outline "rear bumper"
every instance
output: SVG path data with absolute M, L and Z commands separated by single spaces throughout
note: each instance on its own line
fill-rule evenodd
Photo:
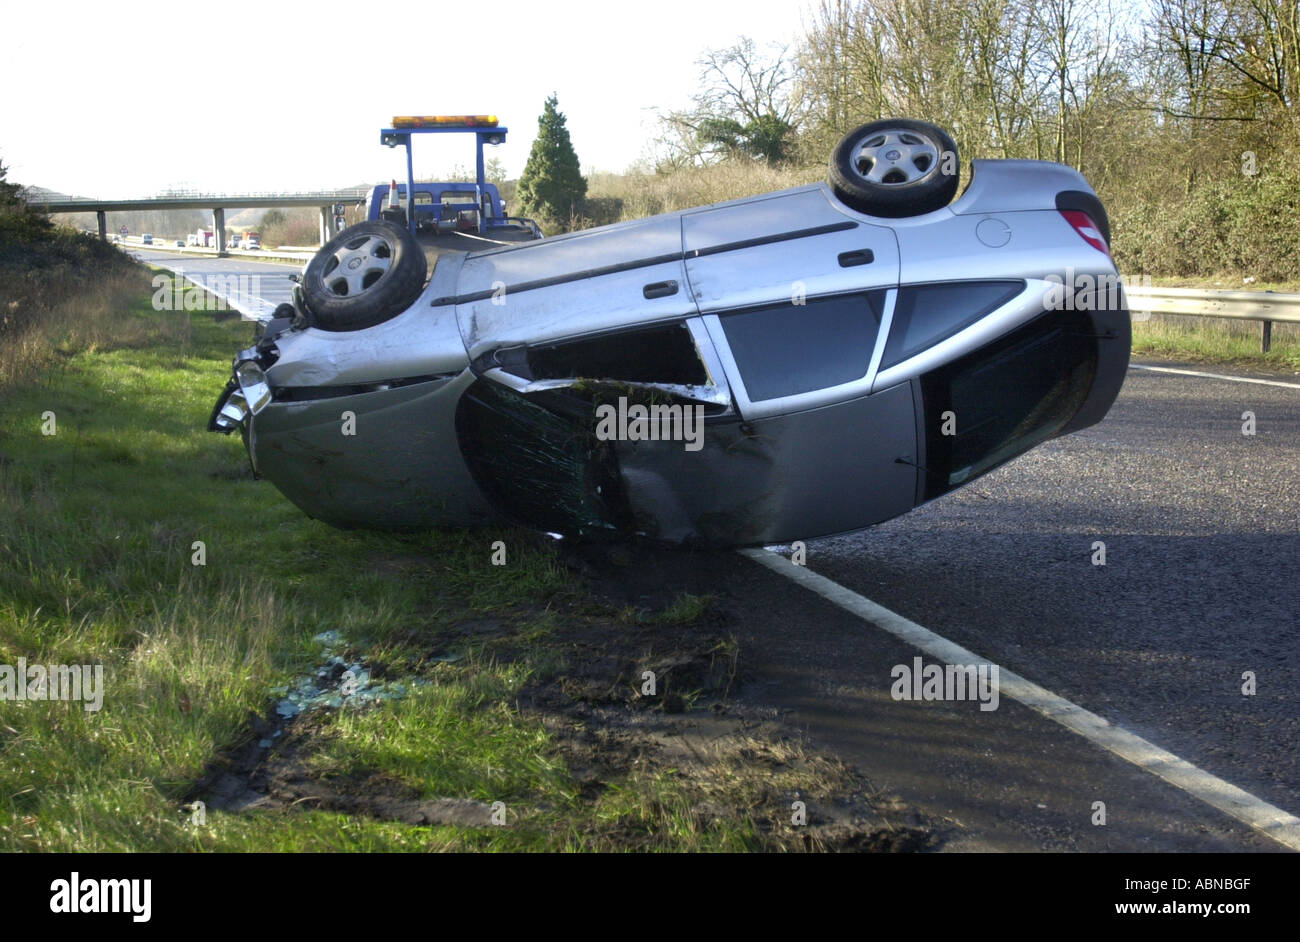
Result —
M 1091 318 L 1098 348 L 1098 366 L 1091 392 L 1076 415 L 1060 434 L 1072 433 L 1100 422 L 1114 403 L 1126 378 L 1131 352 L 1131 317 L 1126 302 L 1123 308 L 1092 312 Z

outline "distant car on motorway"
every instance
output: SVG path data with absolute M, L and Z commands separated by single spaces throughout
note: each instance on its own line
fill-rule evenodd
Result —
M 239 237 L 232 237 L 229 244 L 231 248 L 237 249 L 241 248 L 241 241 Z
M 244 247 L 246 250 L 251 251 L 260 250 L 260 243 L 258 239 L 254 238 L 248 240 Z
M 1113 261 L 1106 210 L 1082 175 L 1066 165 L 1034 160 L 975 160 L 969 185 L 957 200 L 957 148 L 945 130 L 927 122 L 885 118 L 847 133 L 832 153 L 828 182 L 538 240 L 441 256 L 428 285 L 426 256 L 409 230 L 385 220 L 363 221 L 332 238 L 304 268 L 292 305 L 282 305 L 251 348 L 241 351 L 208 423 L 212 431 L 240 430 L 254 469 L 309 515 L 337 526 L 400 529 L 516 523 L 561 535 L 630 537 L 716 546 L 784 543 L 872 526 L 970 483 L 1044 441 L 1094 425 L 1106 415 L 1124 380 L 1130 349 L 1130 318 Z
M 153 238 L 152 234 L 146 233 L 141 236 L 142 244 L 147 245 L 153 245 Z
M 180 239 L 175 239 L 175 246 L 184 248 L 186 245 L 185 241 Z

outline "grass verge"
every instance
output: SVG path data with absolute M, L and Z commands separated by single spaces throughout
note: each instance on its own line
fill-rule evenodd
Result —
M 1273 327 L 1271 349 L 1267 354 L 1261 352 L 1261 323 L 1206 317 L 1153 315 L 1145 320 L 1134 320 L 1132 351 L 1136 356 L 1149 356 L 1182 361 L 1229 364 L 1239 368 L 1285 372 L 1300 372 L 1300 325 L 1275 323 Z
M 590 605 L 543 538 L 512 530 L 395 535 L 336 531 L 306 518 L 266 483 L 252 481 L 239 441 L 203 429 L 233 352 L 248 343 L 250 327 L 204 313 L 154 312 L 145 290 L 123 307 L 106 294 L 94 318 L 96 338 L 56 337 L 38 369 L 0 389 L 0 663 L 103 665 L 103 708 L 88 712 L 80 702 L 0 699 L 0 850 L 46 851 L 584 849 L 735 850 L 825 846 L 781 824 L 790 793 L 862 790 L 843 767 L 784 744 L 717 736 L 708 762 L 656 760 L 613 726 L 546 712 L 549 691 L 602 688 L 614 719 L 627 713 L 625 672 L 655 666 L 679 711 L 697 706 L 734 677 L 736 651 L 707 630 L 698 637 L 696 661 L 650 649 L 709 615 L 709 599 L 681 595 L 662 615 L 624 626 L 613 611 Z M 285 689 L 335 691 L 345 663 L 398 694 L 284 715 Z M 606 644 L 645 644 L 644 658 L 602 675 Z M 508 565 L 492 566 L 494 540 L 506 541 Z M 460 822 L 443 814 L 449 799 L 468 815 Z M 504 827 L 481 820 L 488 808 L 500 808 Z M 255 802 L 238 800 L 251 783 L 261 789 Z

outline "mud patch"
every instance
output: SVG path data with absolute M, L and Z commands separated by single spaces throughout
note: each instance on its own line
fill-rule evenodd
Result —
M 625 788 L 628 776 L 647 777 L 670 774 L 690 803 L 690 812 L 700 829 L 748 818 L 765 849 L 885 853 L 926 851 L 940 847 L 942 830 L 895 797 L 881 793 L 857 770 L 813 748 L 782 715 L 750 690 L 740 628 L 723 591 L 719 599 L 719 554 L 634 544 L 564 543 L 559 552 L 560 561 L 581 574 L 589 589 L 580 612 L 566 613 L 546 641 L 563 655 L 563 663 L 522 690 L 516 704 L 525 715 L 536 717 L 551 733 L 585 800 L 598 801 L 609 790 Z M 653 837 L 632 826 L 616 842 L 631 849 L 655 847 Z M 708 599 L 693 619 L 677 620 L 684 597 Z
M 577 846 L 625 850 L 657 850 L 710 845 L 712 835 L 729 847 L 784 851 L 888 853 L 928 851 L 941 846 L 945 829 L 877 788 L 859 771 L 814 746 L 761 693 L 769 680 L 749 676 L 737 610 L 719 573 L 733 557 L 632 545 L 589 544 L 560 550 L 559 561 L 581 572 L 588 591 L 551 601 L 548 609 L 489 611 L 409 632 L 401 658 L 426 682 L 470 678 L 476 672 L 511 663 L 528 664 L 529 678 L 506 705 L 526 726 L 539 725 L 549 734 L 549 752 L 566 767 L 576 805 L 566 804 L 557 832 L 577 836 Z M 395 775 L 364 769 L 343 774 L 318 760 L 330 737 L 334 705 L 327 695 L 317 710 L 250 718 L 248 736 L 211 766 L 189 795 L 223 811 L 317 809 L 417 826 L 488 827 L 492 806 L 458 796 L 430 797 Z M 510 807 L 550 831 L 556 806 L 526 798 Z M 361 652 L 338 649 L 314 684 L 336 684 L 339 664 L 365 661 Z
M 703 831 L 743 819 L 751 822 L 759 849 L 822 852 L 917 852 L 937 848 L 941 839 L 923 818 L 889 797 L 878 794 L 864 778 L 839 761 L 812 751 L 774 715 L 760 707 L 733 705 L 687 716 L 643 714 L 638 723 L 628 724 L 626 715 L 607 708 L 577 708 L 567 717 L 548 716 L 545 720 L 586 800 L 598 801 L 608 789 L 626 788 L 627 779 L 671 775 L 694 826 Z M 656 838 L 635 821 L 617 823 L 603 837 L 628 850 L 656 848 Z M 655 809 L 667 818 L 674 809 Z
M 313 768 L 311 758 L 318 752 L 323 732 L 324 714 L 304 716 L 288 724 L 282 740 L 271 750 L 259 746 L 255 736 L 272 731 L 273 720 L 260 718 L 251 724 L 249 739 L 214 763 L 185 800 L 203 800 L 210 809 L 226 811 L 245 811 L 257 809 L 316 809 L 420 826 L 490 827 L 493 808 L 486 803 L 462 798 L 422 799 L 414 789 L 392 776 L 376 773 L 359 776 L 323 776 Z

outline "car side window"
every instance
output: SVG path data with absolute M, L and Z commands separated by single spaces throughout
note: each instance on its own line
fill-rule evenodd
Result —
M 1023 281 L 984 281 L 978 282 L 947 283 L 911 286 L 899 289 L 890 331 L 880 366 L 881 370 L 894 366 L 967 327 L 1008 301 L 1024 288 Z
M 885 290 L 807 300 L 804 304 L 788 302 L 719 316 L 722 328 L 751 402 L 773 399 L 831 387 L 863 378 L 867 375 L 880 326 Z

